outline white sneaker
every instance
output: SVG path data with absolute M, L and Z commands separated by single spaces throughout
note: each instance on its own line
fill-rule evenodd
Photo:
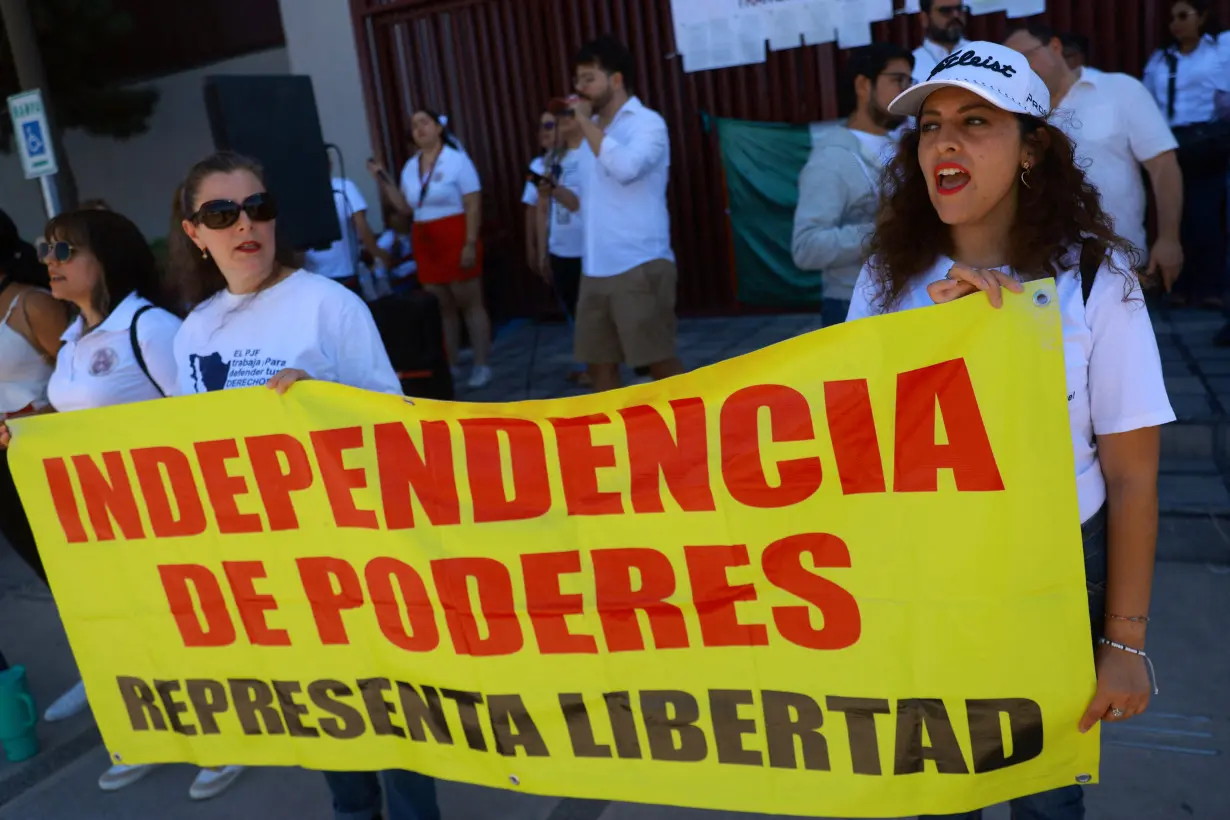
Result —
M 228 766 L 217 769 L 201 768 L 190 789 L 189 795 L 192 800 L 207 800 L 220 794 L 230 786 L 244 770 L 244 766 Z
M 65 720 L 74 716 L 85 710 L 89 706 L 83 682 L 79 681 L 71 688 L 48 707 L 44 714 L 44 719 L 48 722 L 56 722 Z
M 98 781 L 99 788 L 106 792 L 113 792 L 124 788 L 140 780 L 156 768 L 156 764 L 136 765 L 124 765 L 118 764 L 113 766 L 101 775 Z
M 473 389 L 482 388 L 491 382 L 493 377 L 491 368 L 487 366 L 475 366 L 468 382 L 468 386 Z

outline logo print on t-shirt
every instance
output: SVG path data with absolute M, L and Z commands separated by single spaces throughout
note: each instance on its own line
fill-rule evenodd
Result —
M 285 359 L 267 356 L 260 348 L 234 349 L 227 361 L 220 352 L 199 355 L 190 353 L 189 360 L 194 393 L 211 392 L 221 390 L 265 385 L 275 375 L 288 366 Z
M 189 359 L 194 388 L 198 392 L 211 392 L 225 389 L 230 369 L 230 363 L 223 360 L 220 353 L 213 353 L 202 356 L 190 353 Z
M 104 376 L 111 373 L 118 361 L 118 355 L 112 348 L 101 348 L 95 352 L 91 360 L 89 371 L 90 375 L 95 376 Z

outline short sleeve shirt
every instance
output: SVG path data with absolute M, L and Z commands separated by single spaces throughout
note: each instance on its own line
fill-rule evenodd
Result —
M 583 182 L 592 170 L 594 156 L 587 142 L 583 142 L 579 148 L 569 152 L 560 159 L 558 184 L 581 198 L 581 209 L 573 212 L 554 199 L 550 204 L 549 249 L 551 254 L 558 257 L 575 259 L 583 256 L 585 243 Z M 538 204 L 538 188 L 532 184 L 527 184 L 523 199 L 524 204 L 533 206 Z M 548 171 L 543 157 L 537 157 L 531 163 L 530 170 L 545 177 Z
M 308 251 L 305 255 L 305 269 L 335 279 L 346 279 L 355 275 L 356 265 L 359 259 L 359 242 L 354 223 L 354 215 L 367 211 L 367 203 L 356 185 L 349 179 L 334 177 L 332 181 L 333 196 L 342 238 L 334 242 L 330 248 L 322 251 Z
M 83 318 L 79 316 L 62 335 L 63 344 L 58 352 L 55 370 L 48 385 L 48 400 L 58 412 L 92 409 L 155 399 L 175 393 L 177 372 L 173 351 L 173 341 L 181 325 L 181 319 L 164 310 L 153 308 L 144 312 L 137 321 L 138 341 L 149 375 L 142 370 L 133 349 L 130 330 L 137 311 L 151 303 L 132 292 L 94 329 L 86 334 Z
M 1099 190 L 1103 207 L 1111 215 L 1117 232 L 1141 251 L 1146 250 L 1146 194 L 1139 165 L 1177 147 L 1177 143 L 1164 117 L 1141 82 L 1126 74 L 1101 72 L 1085 66 L 1078 80 L 1059 104 L 1053 117 L 1054 124 L 1066 133 L 1074 143 L 1077 158 L 1085 169 L 1089 181 Z
M 421 154 L 417 154 L 406 163 L 401 174 L 401 191 L 415 212 L 415 221 L 420 222 L 430 222 L 464 214 L 464 196 L 482 191 L 477 169 L 467 154 L 446 145 L 442 150 L 433 168 L 420 167 Z
M 1070 430 L 1075 459 L 1077 491 L 1082 522 L 1089 520 L 1106 502 L 1106 485 L 1098 456 L 1096 436 L 1122 433 L 1169 423 L 1177 418 L 1168 399 L 1156 338 L 1138 282 L 1105 265 L 1098 271 L 1087 305 L 1083 298 L 1079 270 L 1079 249 L 1073 249 L 1056 283 L 1061 312 Z M 869 265 L 864 266 L 856 285 L 848 322 L 886 312 L 935 307 L 926 287 L 946 277 L 954 262 L 942 256 L 931 269 L 913 279 L 897 305 L 884 312 L 876 302 L 876 280 Z M 1113 264 L 1119 271 L 1130 271 L 1128 260 L 1116 257 Z

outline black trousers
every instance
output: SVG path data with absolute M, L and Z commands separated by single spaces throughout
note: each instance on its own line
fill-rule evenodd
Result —
M 1184 205 L 1181 239 L 1185 256 L 1183 271 L 1174 288 L 1176 293 L 1195 301 L 1225 297 L 1227 293 L 1225 230 L 1225 212 L 1227 188 L 1227 162 L 1224 156 L 1191 155 L 1180 150 L 1179 157 L 1184 183 Z
M 562 257 L 551 255 L 550 262 L 553 284 L 569 320 L 575 320 L 576 310 L 582 273 L 582 259 Z
M 7 451 L 0 451 L 0 532 L 18 555 L 46 585 L 47 579 L 32 531 L 22 505 L 10 471 Z

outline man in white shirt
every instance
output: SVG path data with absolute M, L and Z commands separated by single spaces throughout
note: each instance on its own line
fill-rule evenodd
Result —
M 1101 72 L 1087 66 L 1073 72 L 1065 60 L 1061 41 L 1052 30 L 1040 23 L 1021 21 L 1013 25 L 1004 44 L 1023 55 L 1048 87 L 1055 112 L 1052 121 L 1074 141 L 1077 158 L 1085 161 L 1087 178 L 1100 192 L 1103 207 L 1114 220 L 1116 231 L 1136 248 L 1149 275 L 1160 275 L 1167 291 L 1182 272 L 1184 257 L 1180 236 L 1183 207 L 1183 180 L 1176 155 L 1177 142 L 1143 83 L 1125 74 Z M 1158 235 L 1151 249 L 1146 245 L 1146 194 L 1140 171 L 1142 166 L 1150 177 L 1158 220 Z
M 377 267 L 383 275 L 384 287 L 379 289 L 387 291 L 387 269 L 389 254 L 381 249 L 367 219 L 367 203 L 357 186 L 349 179 L 334 175 L 331 180 L 334 201 L 342 236 L 327 249 L 306 251 L 304 269 L 350 285 L 355 283 L 351 280 L 365 279 L 366 271 L 360 271 L 360 252 L 365 249 L 378 263 Z M 375 298 L 376 292 L 369 282 L 363 295 L 370 300 Z
M 843 107 L 850 117 L 822 130 L 815 139 L 810 159 L 801 173 L 792 244 L 793 261 L 800 270 L 823 272 L 822 320 L 825 327 L 845 322 L 855 282 L 865 259 L 864 244 L 874 230 L 879 205 L 880 181 L 885 166 L 893 157 L 897 144 L 891 133 L 907 119 L 888 112 L 887 105 L 911 84 L 912 57 L 903 47 L 888 43 L 877 43 L 850 51 L 842 87 Z
M 916 82 L 924 82 L 939 64 L 955 50 L 964 47 L 968 42 L 964 36 L 968 21 L 969 7 L 961 0 L 921 0 L 919 17 L 924 33 L 924 43 L 913 52 L 914 64 L 913 75 Z
M 574 62 L 577 97 L 572 100 L 574 115 L 596 159 L 582 187 L 584 234 L 583 274 L 576 315 L 576 357 L 587 364 L 595 391 L 619 388 L 621 361 L 632 367 L 648 367 L 655 380 L 677 375 L 684 369 L 676 354 L 676 297 L 677 277 L 666 197 L 670 159 L 669 135 L 663 118 L 632 95 L 634 60 L 626 46 L 607 35 L 582 47 Z

